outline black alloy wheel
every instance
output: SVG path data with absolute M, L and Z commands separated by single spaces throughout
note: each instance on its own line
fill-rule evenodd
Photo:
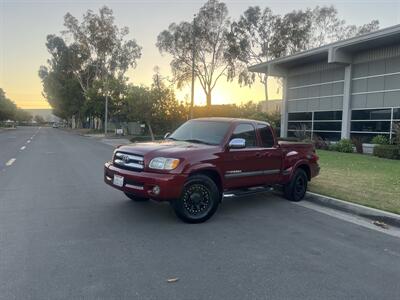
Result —
M 182 194 L 180 198 L 171 202 L 171 204 L 177 216 L 183 221 L 189 223 L 200 223 L 209 219 L 217 210 L 221 197 L 219 190 L 214 181 L 207 176 L 199 174 L 189 177 L 184 186 Z

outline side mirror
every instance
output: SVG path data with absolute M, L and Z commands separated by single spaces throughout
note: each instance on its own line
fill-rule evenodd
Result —
M 172 133 L 168 132 L 164 135 L 164 139 L 167 139 L 170 135 Z
M 229 143 L 229 148 L 232 149 L 241 149 L 246 147 L 246 143 L 245 139 L 239 138 L 236 138 L 232 139 Z

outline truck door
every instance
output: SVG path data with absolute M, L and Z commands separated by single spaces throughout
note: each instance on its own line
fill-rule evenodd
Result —
M 257 141 L 256 129 L 252 123 L 238 123 L 234 129 L 229 141 L 236 138 L 244 139 L 246 143 L 245 148 L 239 149 L 228 149 L 224 156 L 223 165 L 224 178 L 227 188 L 237 188 L 261 185 L 265 180 L 262 170 L 264 167 L 262 161 L 262 151 L 265 149 L 260 147 Z
M 263 180 L 264 184 L 271 184 L 279 182 L 282 165 L 282 152 L 276 142 L 274 137 L 272 133 L 271 127 L 266 124 L 260 123 L 257 126 L 257 130 L 259 135 L 260 145 L 262 147 L 260 151 L 261 160 L 259 162 L 260 166 L 263 171 Z

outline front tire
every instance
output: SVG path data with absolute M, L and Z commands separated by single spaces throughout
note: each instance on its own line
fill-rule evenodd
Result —
M 145 202 L 149 200 L 149 198 L 147 198 L 139 197 L 133 194 L 127 193 L 124 192 L 125 195 L 133 201 L 138 202 Z
M 182 194 L 180 198 L 171 202 L 171 205 L 175 212 L 178 218 L 187 223 L 202 223 L 209 219 L 216 211 L 219 205 L 220 199 L 220 193 L 217 186 L 214 181 L 207 176 L 203 175 L 196 175 L 189 177 L 184 186 Z
M 284 188 L 284 194 L 287 199 L 294 202 L 297 202 L 301 201 L 304 197 L 306 193 L 308 184 L 308 179 L 307 175 L 303 169 L 297 169 L 294 174 L 291 181 Z

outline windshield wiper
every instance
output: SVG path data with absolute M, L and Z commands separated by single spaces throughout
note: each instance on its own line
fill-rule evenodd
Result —
M 215 145 L 215 144 L 200 140 L 196 139 L 185 139 L 187 140 L 182 140 L 186 142 L 196 143 L 210 145 Z

